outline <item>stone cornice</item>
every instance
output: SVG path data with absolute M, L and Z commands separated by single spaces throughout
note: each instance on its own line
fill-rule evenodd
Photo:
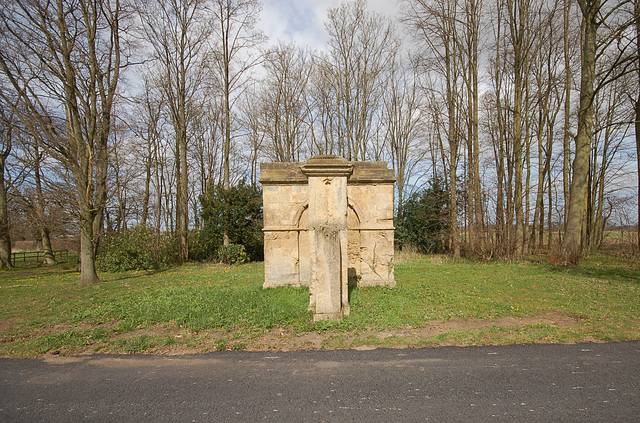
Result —
M 309 159 L 306 164 L 300 166 L 301 171 L 307 178 L 312 177 L 345 177 L 349 178 L 352 175 L 354 166 L 346 161 L 344 158 L 337 156 L 323 155 L 321 156 L 315 156 Z
M 305 167 L 311 171 L 319 164 L 326 164 L 328 156 L 317 156 L 306 163 L 302 162 L 287 162 L 261 163 L 261 175 L 260 182 L 264 185 L 306 185 L 308 177 L 303 172 L 302 168 Z M 354 167 L 352 173 L 348 179 L 348 185 L 373 184 L 393 184 L 396 180 L 393 169 L 387 169 L 387 162 L 350 162 L 343 159 L 340 166 L 346 165 Z

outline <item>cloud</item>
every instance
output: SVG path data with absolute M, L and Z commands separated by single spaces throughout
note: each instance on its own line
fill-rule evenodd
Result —
M 327 36 L 324 26 L 324 22 L 329 8 L 334 8 L 339 6 L 344 0 L 263 0 L 263 9 L 259 26 L 269 38 L 269 43 L 273 45 L 279 41 L 288 42 L 294 41 L 301 47 L 306 47 L 317 50 L 326 49 Z M 369 0 L 368 9 L 390 17 L 396 16 L 397 11 L 397 3 L 393 0 Z

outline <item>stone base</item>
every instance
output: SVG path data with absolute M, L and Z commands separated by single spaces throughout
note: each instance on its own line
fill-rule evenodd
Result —
M 339 320 L 343 317 L 343 313 L 314 313 L 313 320 L 314 322 L 321 321 L 335 320 Z

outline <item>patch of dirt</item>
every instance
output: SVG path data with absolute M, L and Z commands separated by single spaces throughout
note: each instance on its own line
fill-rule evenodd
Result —
M 110 337 L 110 340 L 114 340 L 126 338 L 133 338 L 141 336 L 157 336 L 168 335 L 175 332 L 176 334 L 180 332 L 179 331 L 166 328 L 161 325 L 155 325 L 154 327 L 148 328 L 138 329 L 117 334 Z
M 22 317 L 17 316 L 15 317 L 0 320 L 0 333 L 8 333 L 13 331 L 18 324 L 22 323 L 25 319 Z
M 576 323 L 581 320 L 574 316 L 557 312 L 551 312 L 531 317 L 518 317 L 510 316 L 487 320 L 475 319 L 433 320 L 426 327 L 378 331 L 352 332 L 311 332 L 296 334 L 281 328 L 274 329 L 260 337 L 244 349 L 257 351 L 264 350 L 279 350 L 284 351 L 321 349 L 329 344 L 339 343 L 345 345 L 350 345 L 357 339 L 361 340 L 371 338 L 381 341 L 387 338 L 395 337 L 403 340 L 405 345 L 411 345 L 422 339 L 432 338 L 440 334 L 457 331 L 486 329 L 492 327 L 517 327 L 529 325 L 544 324 L 559 326 L 568 326 Z M 377 343 L 373 342 L 368 346 L 366 342 L 357 349 L 368 349 L 377 347 Z
M 227 332 L 210 330 L 195 332 L 158 325 L 152 328 L 140 329 L 120 334 L 116 334 L 103 341 L 83 347 L 74 347 L 68 350 L 50 352 L 45 355 L 46 359 L 56 360 L 64 356 L 80 356 L 98 351 L 107 352 L 101 348 L 118 339 L 132 338 L 144 335 L 155 337 L 170 336 L 174 337 L 176 342 L 166 344 L 162 343 L 145 351 L 146 354 L 165 355 L 182 355 L 214 351 L 220 348 L 227 349 L 239 349 L 251 351 L 276 351 L 317 350 L 327 348 L 354 348 L 360 350 L 374 349 L 380 346 L 402 348 L 419 345 L 426 340 L 432 339 L 441 334 L 458 331 L 487 329 L 493 327 L 501 327 L 516 328 L 529 325 L 546 324 L 565 328 L 580 321 L 580 317 L 557 312 L 551 312 L 531 317 L 518 317 L 510 316 L 484 320 L 475 319 L 434 320 L 424 327 L 378 331 L 374 330 L 358 331 L 335 331 L 295 333 L 289 329 L 275 328 L 263 334 L 250 334 L 239 332 Z M 49 328 L 48 331 L 55 332 L 79 328 L 66 328 L 61 325 Z M 104 326 L 115 326 L 116 322 Z M 385 342 L 388 337 L 391 342 Z
M 580 319 L 572 315 L 555 312 L 551 312 L 540 315 L 531 317 L 523 317 L 507 316 L 488 320 L 478 319 L 462 319 L 433 321 L 426 327 L 401 331 L 393 335 L 403 337 L 420 337 L 424 338 L 455 331 L 486 329 L 492 327 L 509 327 L 542 324 L 546 324 L 560 326 L 567 326 L 578 322 Z

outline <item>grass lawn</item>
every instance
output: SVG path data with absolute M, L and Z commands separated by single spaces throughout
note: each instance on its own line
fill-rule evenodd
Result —
M 37 357 L 49 354 L 134 353 L 178 354 L 226 349 L 283 349 L 395 347 L 449 345 L 476 345 L 545 342 L 607 341 L 640 339 L 640 260 L 597 255 L 572 268 L 550 265 L 544 259 L 515 263 L 481 263 L 436 256 L 401 254 L 397 258 L 395 288 L 357 288 L 350 292 L 351 314 L 340 322 L 313 322 L 308 310 L 308 288 L 262 289 L 263 262 L 236 266 L 193 264 L 158 272 L 102 273 L 100 284 L 79 286 L 78 265 L 65 263 L 50 267 L 41 266 L 21 267 L 0 272 L 0 357 Z

